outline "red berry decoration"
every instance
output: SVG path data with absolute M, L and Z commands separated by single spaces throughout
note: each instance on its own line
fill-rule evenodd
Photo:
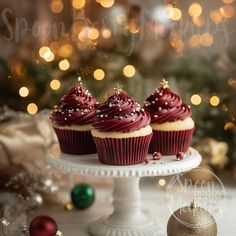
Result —
M 56 236 L 58 228 L 56 223 L 54 219 L 48 216 L 37 216 L 32 220 L 30 224 L 29 229 L 30 236 Z
M 185 153 L 183 152 L 178 152 L 176 155 L 177 162 L 178 161 L 183 160 L 185 156 Z
M 147 159 L 145 159 L 144 164 L 148 164 L 149 162 L 149 160 Z
M 154 152 L 153 155 L 153 160 L 160 160 L 162 155 L 160 152 Z

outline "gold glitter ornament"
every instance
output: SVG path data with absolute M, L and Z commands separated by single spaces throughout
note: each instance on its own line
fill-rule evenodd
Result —
M 173 213 L 169 219 L 167 226 L 167 235 L 170 236 L 217 236 L 217 226 L 215 220 L 211 214 L 206 210 L 200 207 L 199 208 L 194 200 L 190 205 L 179 209 Z

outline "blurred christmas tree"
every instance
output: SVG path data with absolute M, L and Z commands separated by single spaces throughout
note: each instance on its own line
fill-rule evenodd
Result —
M 196 137 L 213 137 L 219 140 L 226 140 L 232 148 L 236 144 L 235 131 L 235 80 L 236 50 L 224 48 L 223 52 L 213 53 L 209 57 L 207 50 L 214 50 L 220 44 L 214 34 L 217 28 L 219 32 L 218 39 L 222 37 L 220 29 L 227 26 L 226 23 L 233 24 L 235 8 L 232 4 L 222 5 L 222 3 L 209 3 L 213 9 L 205 10 L 201 4 L 184 1 L 140 1 L 136 6 L 129 1 L 113 0 L 80 1 L 76 0 L 69 1 L 51 0 L 48 6 L 42 2 L 38 9 L 41 23 L 51 20 L 51 26 L 56 25 L 58 37 L 53 37 L 53 32 L 48 39 L 38 37 L 36 43 L 35 38 L 28 36 L 21 44 L 12 42 L 11 47 L 15 47 L 15 52 L 8 57 L 1 56 L 0 65 L 0 104 L 6 104 L 13 109 L 27 111 L 31 114 L 35 114 L 39 110 L 52 107 L 65 92 L 75 83 L 78 76 L 82 77 L 84 83 L 93 94 L 101 100 L 108 95 L 117 82 L 123 85 L 124 89 L 142 103 L 145 98 L 153 89 L 159 85 L 159 81 L 164 77 L 170 81 L 171 86 L 181 94 L 186 102 L 193 104 L 193 114 L 197 126 Z M 12 29 L 16 29 L 19 15 L 8 14 L 8 22 L 11 22 Z M 7 36 L 9 33 L 9 24 L 7 28 L 2 18 L 0 24 L 1 34 Z M 211 32 L 206 26 L 209 22 L 214 25 Z M 231 148 L 230 153 L 232 162 L 235 155 Z M 58 34 L 62 28 L 66 32 Z M 186 25 L 190 27 L 185 30 Z M 203 50 L 203 55 L 199 52 Z

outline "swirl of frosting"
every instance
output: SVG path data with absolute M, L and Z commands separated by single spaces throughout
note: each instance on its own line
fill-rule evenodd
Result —
M 147 98 L 145 103 L 144 108 L 151 116 L 151 123 L 156 123 L 173 122 L 179 120 L 183 120 L 188 117 L 192 116 L 192 112 L 190 108 L 186 104 L 182 103 L 182 99 L 177 95 L 174 93 L 167 87 L 168 88 L 161 88 L 157 89 Z
M 99 105 L 96 111 L 96 116 L 93 120 L 93 126 L 98 130 L 103 132 L 109 131 L 124 132 L 131 132 L 140 129 L 149 125 L 150 121 L 150 114 L 146 113 L 144 109 L 140 108 L 140 105 L 133 99 L 123 92 L 117 92 L 110 97 L 109 97 L 107 101 Z
M 70 89 L 68 94 L 63 96 L 59 102 L 58 105 L 56 105 L 51 113 L 50 117 L 53 123 L 60 126 L 82 125 L 91 124 L 94 117 L 95 116 L 96 100 L 89 92 L 84 90 L 81 83 L 77 85 Z

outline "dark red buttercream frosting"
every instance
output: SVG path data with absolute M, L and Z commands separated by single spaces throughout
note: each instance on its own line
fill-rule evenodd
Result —
M 192 114 L 190 107 L 183 103 L 182 104 L 182 99 L 168 88 L 164 88 L 160 87 L 162 88 L 157 89 L 147 98 L 145 103 L 144 108 L 151 116 L 151 123 L 156 123 L 173 122 L 179 120 L 183 120 L 186 118 L 191 116 Z
M 51 113 L 50 117 L 53 123 L 60 126 L 82 125 L 91 124 L 93 119 L 95 115 L 96 100 L 87 90 L 85 91 L 80 82 L 79 84 L 70 89 L 67 95 L 64 95 L 59 102 L 58 105 L 56 105 Z
M 133 131 L 138 130 L 149 125 L 150 121 L 150 114 L 146 113 L 144 109 L 141 109 L 139 104 L 135 102 L 136 101 L 123 92 L 117 92 L 110 97 L 109 97 L 107 101 L 99 105 L 96 111 L 96 116 L 93 120 L 93 125 L 97 130 L 102 131 L 132 132 Z

